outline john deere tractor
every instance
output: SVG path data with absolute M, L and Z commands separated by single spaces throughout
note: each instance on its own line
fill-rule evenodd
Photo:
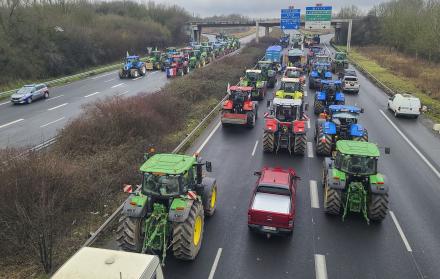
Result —
M 332 59 L 331 69 L 333 73 L 337 73 L 341 72 L 345 69 L 347 69 L 349 65 L 348 64 L 347 54 L 343 52 L 336 52 L 333 61 Z
M 141 61 L 140 60 L 139 56 L 127 56 L 124 60 L 122 68 L 119 71 L 119 76 L 121 79 L 124 78 L 136 78 L 140 76 L 144 76 L 146 74 L 146 70 L 145 63 Z
M 241 79 L 239 85 L 245 87 L 252 87 L 253 89 L 251 95 L 252 100 L 263 100 L 265 97 L 267 90 L 267 83 L 262 75 L 262 71 L 260 70 L 248 69 L 247 71 L 246 69 L 245 77 Z
M 206 166 L 206 171 L 211 172 L 211 162 L 204 162 L 197 156 L 191 156 L 172 154 L 159 154 L 153 155 L 149 152 L 146 156 L 147 161 L 141 166 L 142 182 L 138 191 L 132 191 L 130 186 L 126 186 L 124 191 L 131 192 L 123 207 L 117 231 L 117 241 L 121 249 L 126 251 L 159 254 L 164 264 L 167 250 L 170 249 L 175 257 L 181 260 L 194 260 L 198 254 L 202 243 L 204 231 L 204 216 L 212 216 L 216 210 L 217 192 L 216 179 L 203 176 L 202 166 Z
M 316 151 L 317 155 L 321 155 L 330 156 L 335 149 L 338 140 L 368 141 L 368 132 L 362 125 L 358 123 L 359 114 L 364 110 L 355 106 L 337 105 L 329 105 L 328 114 L 324 112 L 323 117 L 317 119 L 316 121 L 314 138 L 316 142 Z
M 161 60 L 162 52 L 158 50 L 153 50 L 155 51 L 152 51 L 150 56 L 147 59 L 145 65 L 147 70 L 161 70 L 162 68 L 162 64 Z
M 348 213 L 361 213 L 367 222 L 374 221 L 380 222 L 385 218 L 388 211 L 388 195 L 389 187 L 385 182 L 383 175 L 377 172 L 380 153 L 378 148 L 374 143 L 342 140 L 337 142 L 335 156 L 324 160 L 323 172 L 324 202 L 323 206 L 324 210 L 327 214 L 338 215 L 342 214 L 342 221 L 346 218 Z M 389 148 L 385 148 L 385 153 L 389 155 Z
M 212 47 L 208 44 L 202 44 L 201 49 L 202 53 L 202 57 L 206 58 L 205 59 L 205 64 L 208 64 L 214 61 L 215 57 Z
M 193 49 L 190 53 L 189 64 L 190 68 L 193 69 L 199 68 L 202 67 L 201 56 L 201 51 L 197 49 Z
M 324 113 L 322 112 L 327 111 L 330 105 L 345 105 L 345 96 L 342 92 L 342 84 L 340 80 L 325 80 L 321 82 L 321 89 L 315 93 L 314 104 L 314 113 L 317 114 Z
M 264 79 L 267 83 L 267 87 L 270 88 L 274 88 L 277 80 L 277 70 L 275 64 L 271 61 L 259 61 L 256 67 L 262 71 L 262 75 Z

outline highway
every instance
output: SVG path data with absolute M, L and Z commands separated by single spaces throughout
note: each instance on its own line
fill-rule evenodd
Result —
M 151 93 L 157 91 L 165 85 L 168 81 L 164 72 L 148 72 L 146 76 L 135 79 L 119 79 L 117 70 L 109 72 L 54 88 L 50 88 L 50 97 L 46 100 L 38 100 L 29 105 L 14 105 L 7 99 L 0 101 L 0 148 L 13 147 L 23 147 L 34 146 L 57 135 L 59 129 L 63 128 L 67 123 L 81 114 L 83 106 L 90 104 L 100 99 L 116 96 L 131 96 L 141 93 Z M 243 46 L 255 38 L 255 34 L 240 39 Z M 264 30 L 261 29 L 259 34 L 263 35 Z
M 211 175 L 217 178 L 219 189 L 218 203 L 216 214 L 206 221 L 203 245 L 195 262 L 179 262 L 169 255 L 165 268 L 166 278 L 315 278 L 319 279 L 330 278 L 397 278 L 401 279 L 428 278 L 440 278 L 440 242 L 438 237 L 440 230 L 440 207 L 437 203 L 440 199 L 439 155 L 440 141 L 420 120 L 394 118 L 386 109 L 387 95 L 358 72 L 361 88 L 359 95 L 347 95 L 347 104 L 356 104 L 366 109 L 360 120 L 368 129 L 370 140 L 382 147 L 391 147 L 391 155 L 381 155 L 378 169 L 386 175 L 386 183 L 390 185 L 390 211 L 386 219 L 380 224 L 367 225 L 361 216 L 351 214 L 343 223 L 340 217 L 327 216 L 322 209 L 323 196 L 321 184 L 321 170 L 322 158 L 317 158 L 311 148 L 305 157 L 292 157 L 287 154 L 263 154 L 261 142 L 263 133 L 263 118 L 259 118 L 256 127 L 252 130 L 236 127 L 222 128 L 217 118 L 187 153 L 200 151 L 204 159 L 212 161 L 214 170 Z M 252 173 L 264 166 L 294 167 L 301 178 L 296 198 L 297 208 L 294 232 L 292 238 L 276 237 L 269 238 L 249 232 L 247 226 L 247 208 L 256 179 Z M 311 125 L 308 135 L 308 141 L 313 143 L 314 115 L 310 110 Z M 306 98 L 312 108 L 314 93 L 309 91 Z M 260 117 L 267 110 L 263 101 L 259 109 Z

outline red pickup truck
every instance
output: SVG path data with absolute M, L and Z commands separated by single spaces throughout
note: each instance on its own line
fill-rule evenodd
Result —
M 250 230 L 266 233 L 268 237 L 272 234 L 291 234 L 293 230 L 295 215 L 295 202 L 296 188 L 298 177 L 294 169 L 284 169 L 277 167 L 273 168 L 265 167 L 259 172 L 254 173 L 259 176 L 250 202 L 248 212 L 248 226 Z

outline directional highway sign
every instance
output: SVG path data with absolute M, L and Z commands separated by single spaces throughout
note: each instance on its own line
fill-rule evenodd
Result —
M 332 11 L 332 7 L 330 6 L 317 6 L 315 7 L 306 7 L 305 24 L 305 29 L 329 29 L 331 26 Z
M 300 27 L 300 9 L 282 9 L 281 12 L 281 20 L 280 25 L 281 29 L 285 30 L 290 29 L 299 29 Z

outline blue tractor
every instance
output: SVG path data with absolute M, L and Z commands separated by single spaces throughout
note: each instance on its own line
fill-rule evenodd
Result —
M 309 89 L 316 89 L 321 87 L 321 81 L 324 80 L 331 80 L 332 78 L 331 65 L 330 63 L 319 63 L 319 62 L 313 64 L 309 75 Z
M 345 105 L 345 96 L 342 92 L 342 84 L 340 80 L 322 80 L 321 83 L 321 89 L 318 91 L 316 91 L 315 98 L 313 105 L 313 109 L 316 115 L 327 111 L 328 107 L 332 105 Z
M 368 132 L 362 125 L 358 123 L 358 119 L 361 112 L 362 114 L 364 110 L 355 106 L 341 105 L 331 105 L 328 110 L 328 114 L 324 113 L 322 117 L 318 118 L 316 121 L 314 138 L 316 143 L 316 151 L 317 155 L 331 156 L 332 151 L 334 151 L 338 140 L 368 141 Z
M 122 68 L 119 71 L 119 76 L 121 79 L 124 78 L 136 78 L 140 76 L 144 76 L 146 73 L 146 66 L 144 62 L 140 61 L 140 60 L 139 56 L 127 56 L 124 60 Z

